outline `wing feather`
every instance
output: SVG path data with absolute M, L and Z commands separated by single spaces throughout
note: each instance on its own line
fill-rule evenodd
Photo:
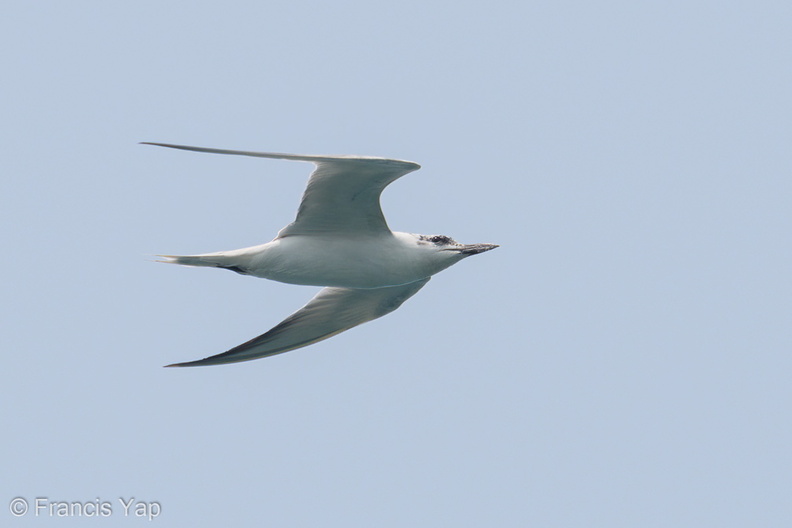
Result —
M 382 235 L 390 232 L 381 210 L 379 198 L 385 187 L 400 177 L 421 167 L 417 164 L 407 161 L 383 158 L 358 156 L 319 156 L 218 149 L 161 143 L 143 142 L 145 144 L 198 152 L 236 155 L 310 162 L 316 164 L 316 169 L 311 175 L 301 201 L 295 221 L 280 231 L 278 236 L 335 234 L 340 235 Z
M 370 289 L 324 288 L 307 304 L 267 332 L 226 352 L 195 361 L 166 365 L 170 367 L 201 366 L 240 362 L 261 358 L 286 352 L 313 344 L 361 324 L 383 316 L 397 309 L 401 304 L 420 290 L 430 279 L 426 278 L 409 284 L 391 287 Z

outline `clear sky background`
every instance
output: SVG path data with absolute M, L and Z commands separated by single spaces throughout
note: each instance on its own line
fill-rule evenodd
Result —
M 4 8 L 0 31 L 3 78 L 0 129 L 2 245 L 0 296 L 3 477 L 0 481 L 2 526 L 141 526 L 148 521 L 124 517 L 118 498 L 160 502 L 159 526 L 360 527 L 787 527 L 792 519 L 791 337 L 792 3 L 781 1 L 673 1 L 651 2 L 285 1 L 141 2 L 11 2 Z M 311 347 L 258 361 L 210 368 L 162 369 L 164 364 L 203 358 L 261 334 L 307 301 L 317 288 L 285 285 L 217 270 L 158 265 L 153 254 L 208 252 L 265 243 L 292 219 L 311 165 L 173 151 L 137 145 L 141 141 L 316 154 L 359 154 L 409 159 L 424 166 L 386 189 L 382 204 L 392 229 L 502 245 L 443 272 L 395 313 Z M 12 516 L 8 504 L 16 497 L 54 501 L 110 501 L 113 515 L 104 519 Z

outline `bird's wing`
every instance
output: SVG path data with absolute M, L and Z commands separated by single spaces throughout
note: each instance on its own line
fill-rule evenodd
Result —
M 307 346 L 369 321 L 385 315 L 397 309 L 401 304 L 420 290 L 430 279 L 426 278 L 409 284 L 375 289 L 323 288 L 311 301 L 266 333 L 228 351 L 201 360 L 167 365 L 171 367 L 198 366 L 214 365 L 246 361 L 282 353 Z
M 316 164 L 316 170 L 312 173 L 302 198 L 295 221 L 280 231 L 279 236 L 322 234 L 380 235 L 390 232 L 381 210 L 379 200 L 380 194 L 387 185 L 404 175 L 421 167 L 413 162 L 383 158 L 352 156 L 322 156 L 240 151 L 146 142 L 146 144 L 200 152 L 237 155 L 310 162 Z

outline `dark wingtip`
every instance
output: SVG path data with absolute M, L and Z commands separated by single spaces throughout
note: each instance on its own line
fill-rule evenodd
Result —
M 181 367 L 211 366 L 240 362 L 241 361 L 246 361 L 249 359 L 243 359 L 225 360 L 226 354 L 228 353 L 217 354 L 217 355 L 208 357 L 198 360 L 165 365 L 164 368 Z
M 206 359 L 187 362 L 177 363 L 166 365 L 162 368 L 185 367 L 189 367 L 207 365 L 213 363 L 206 362 Z

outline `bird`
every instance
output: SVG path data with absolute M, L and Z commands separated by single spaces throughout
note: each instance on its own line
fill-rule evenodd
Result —
M 490 243 L 462 244 L 445 235 L 425 235 L 391 231 L 380 208 L 380 196 L 385 187 L 399 178 L 421 167 L 415 162 L 368 156 L 324 156 L 231 150 L 142 141 L 141 144 L 205 153 L 235 155 L 294 161 L 309 162 L 315 165 L 303 194 L 295 220 L 279 231 L 273 240 L 264 244 L 235 250 L 191 255 L 156 255 L 164 262 L 183 265 L 221 268 L 241 274 L 292 284 L 324 287 L 307 304 L 265 333 L 227 351 L 198 360 L 170 364 L 165 367 L 209 366 L 247 361 L 275 355 L 311 345 L 394 311 L 423 287 L 433 275 L 464 259 L 500 247 Z

